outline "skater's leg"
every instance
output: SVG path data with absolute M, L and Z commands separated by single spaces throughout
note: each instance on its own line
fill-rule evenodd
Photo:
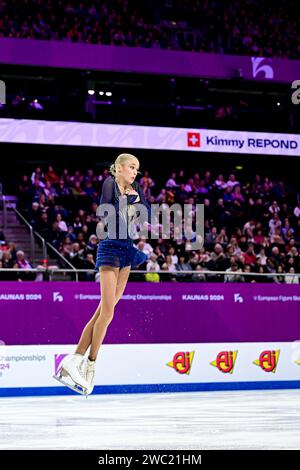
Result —
M 87 324 L 86 325 L 83 330 L 79 341 L 75 352 L 76 353 L 84 355 L 86 352 L 91 343 L 92 339 L 93 328 L 96 321 L 100 313 L 101 309 L 101 301 L 100 301 L 94 314 Z
M 120 269 L 118 273 L 118 277 L 117 282 L 115 297 L 116 297 L 116 303 L 119 301 L 123 294 L 129 277 L 131 267 L 130 266 L 126 267 Z
M 112 320 L 114 312 L 114 307 L 123 294 L 130 272 L 130 266 L 118 270 L 116 273 L 112 273 L 112 268 L 105 269 L 105 267 L 101 267 L 100 278 L 102 298 L 101 312 L 94 325 L 92 342 L 89 356 L 91 360 L 96 360 L 97 354 L 105 336 L 107 328 Z M 115 302 L 110 301 L 112 297 L 115 297 Z M 115 282 L 111 282 L 113 278 Z M 114 296 L 112 292 L 114 288 Z
M 95 312 L 93 316 L 86 325 L 82 333 L 78 344 L 75 353 L 84 355 L 86 352 L 92 341 L 93 332 L 93 328 L 96 321 L 100 314 L 101 308 L 101 301 L 100 301 Z M 122 296 L 125 289 L 126 285 L 130 272 L 130 266 L 119 270 L 118 275 L 116 290 L 115 297 L 115 307 Z

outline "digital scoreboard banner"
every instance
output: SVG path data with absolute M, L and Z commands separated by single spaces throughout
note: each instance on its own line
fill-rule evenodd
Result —
M 141 149 L 176 151 L 209 152 L 220 153 L 278 155 L 300 156 L 300 135 L 294 134 L 264 133 L 226 130 L 174 128 L 164 127 L 82 123 L 55 121 L 0 119 L 0 142 L 11 143 L 77 146 Z

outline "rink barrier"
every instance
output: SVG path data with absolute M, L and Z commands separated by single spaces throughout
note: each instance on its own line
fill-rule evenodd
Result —
M 296 381 L 246 382 L 224 383 L 212 383 L 168 384 L 151 384 L 96 386 L 94 387 L 93 394 L 105 395 L 106 394 L 155 393 L 191 392 L 233 391 L 254 390 L 270 390 L 293 389 L 300 389 L 300 380 Z M 78 394 L 67 388 L 55 387 L 36 387 L 14 388 L 0 388 L 0 397 L 53 396 L 73 396 Z

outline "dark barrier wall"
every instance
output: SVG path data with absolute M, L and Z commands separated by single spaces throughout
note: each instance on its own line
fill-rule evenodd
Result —
M 238 75 L 248 80 L 262 80 L 286 83 L 290 83 L 300 78 L 300 62 L 296 60 L 274 59 L 270 58 L 190 52 L 125 47 L 67 43 L 67 42 L 9 38 L 0 38 L 0 63 L 5 64 L 56 67 L 116 72 L 162 74 L 181 76 L 220 78 L 232 79 Z

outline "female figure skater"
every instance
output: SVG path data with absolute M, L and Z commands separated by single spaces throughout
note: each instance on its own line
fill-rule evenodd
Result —
M 108 238 L 99 241 L 95 271 L 100 268 L 100 278 L 101 300 L 92 318 L 85 326 L 74 354 L 69 355 L 63 360 L 59 378 L 69 375 L 76 386 L 71 388 L 82 393 L 77 387 L 81 387 L 85 395 L 91 394 L 94 386 L 95 364 L 99 349 L 103 341 L 108 327 L 113 318 L 114 309 L 124 292 L 131 268 L 138 266 L 145 261 L 147 256 L 135 247 L 129 233 L 129 221 L 133 221 L 132 212 L 133 204 L 138 203 L 147 207 L 147 218 L 143 221 L 150 223 L 151 209 L 144 195 L 141 186 L 135 181 L 139 168 L 139 160 L 133 155 L 124 153 L 118 156 L 115 162 L 110 168 L 111 175 L 104 180 L 100 202 L 100 204 L 109 203 L 114 205 L 116 212 L 116 237 L 111 236 L 108 223 Z M 119 238 L 121 225 L 126 226 L 126 238 Z M 127 205 L 119 204 L 123 198 L 127 198 Z M 90 346 L 89 356 L 85 358 L 85 353 Z

